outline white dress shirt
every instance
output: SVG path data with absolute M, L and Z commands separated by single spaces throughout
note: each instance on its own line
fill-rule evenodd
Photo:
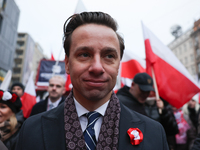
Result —
M 85 114 L 89 112 L 86 108 L 84 108 L 73 96 L 75 104 L 75 105 L 77 112 L 78 117 L 81 125 L 82 131 L 84 132 L 87 126 L 88 122 L 88 120 L 86 116 L 82 116 Z M 104 115 L 109 102 L 108 100 L 107 102 L 95 110 L 97 112 L 101 114 L 101 116 L 96 122 L 94 126 L 95 133 L 96 139 L 97 141 L 98 139 L 98 138 L 101 126 L 103 119 L 103 117 Z
M 47 111 L 50 110 L 50 107 L 48 106 L 53 105 L 53 107 L 51 109 L 52 109 L 58 106 L 62 98 L 60 98 L 56 101 L 55 102 L 51 102 L 50 98 L 48 98 L 48 100 Z

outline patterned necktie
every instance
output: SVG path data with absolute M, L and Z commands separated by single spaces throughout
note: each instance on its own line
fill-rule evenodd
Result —
M 53 104 L 49 104 L 48 106 L 48 110 L 50 110 L 54 108 L 54 105 Z
M 95 123 L 99 118 L 101 115 L 97 112 L 93 111 L 95 112 L 90 112 L 86 114 L 86 116 L 88 119 L 88 124 L 86 129 L 83 134 L 84 134 L 85 141 L 87 149 L 88 150 L 95 150 L 96 146 L 96 140 L 94 128 Z

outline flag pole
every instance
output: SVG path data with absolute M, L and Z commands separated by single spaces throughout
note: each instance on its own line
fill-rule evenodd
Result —
M 152 75 L 153 79 L 154 86 L 156 95 L 156 99 L 157 101 L 160 97 L 159 96 L 159 92 L 157 86 L 157 84 L 154 71 L 153 66 L 151 66 Z M 161 108 L 159 108 L 159 112 L 161 115 L 162 111 Z

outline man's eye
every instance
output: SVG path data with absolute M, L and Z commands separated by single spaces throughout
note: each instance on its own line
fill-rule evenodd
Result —
M 108 58 L 114 58 L 114 55 L 108 54 L 110 55 L 105 56 Z
M 89 57 L 89 54 L 85 53 L 81 53 L 83 54 L 80 54 L 80 56 L 85 57 Z

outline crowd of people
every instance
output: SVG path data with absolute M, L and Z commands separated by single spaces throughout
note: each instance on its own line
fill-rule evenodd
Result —
M 117 22 L 109 15 L 102 12 L 85 12 L 73 15 L 67 19 L 64 25 L 64 34 L 63 43 L 66 55 L 65 60 L 65 65 L 66 73 L 70 75 L 73 87 L 67 98 L 62 97 L 65 92 L 65 79 L 56 75 L 49 80 L 48 91 L 48 96 L 33 106 L 30 117 L 28 119 L 23 116 L 22 104 L 20 99 L 24 92 L 24 86 L 20 83 L 14 83 L 8 92 L 0 90 L 0 149 L 17 150 L 60 150 L 71 149 L 98 150 L 105 149 L 120 150 L 124 149 L 151 150 L 195 150 L 200 149 L 200 108 L 197 94 L 186 104 L 182 108 L 178 109 L 172 106 L 165 100 L 161 97 L 156 99 L 153 83 L 153 79 L 146 73 L 140 73 L 136 74 L 130 87 L 124 86 L 115 94 L 113 90 L 116 82 L 120 61 L 123 56 L 124 48 L 124 40 L 117 31 Z

